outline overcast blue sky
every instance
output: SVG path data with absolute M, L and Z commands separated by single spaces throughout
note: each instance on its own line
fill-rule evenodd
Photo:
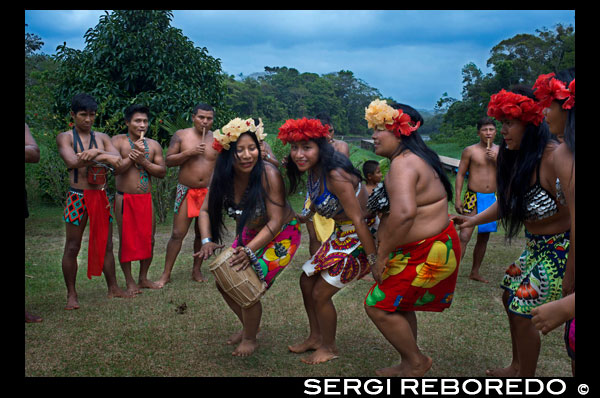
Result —
M 553 29 L 556 24 L 575 25 L 575 10 L 468 10 L 423 10 L 216 10 L 175 10 L 172 26 L 179 28 L 197 47 L 207 47 L 210 55 L 221 60 L 223 70 L 229 74 L 238 75 L 264 71 L 264 66 L 286 66 L 300 71 L 322 74 L 343 70 L 348 70 L 384 95 L 420 109 L 432 109 L 445 91 L 452 97 L 461 99 L 462 83 L 461 68 L 472 61 L 484 72 L 490 71 L 486 66 L 491 48 L 502 40 L 520 33 L 536 34 L 536 29 Z M 26 32 L 37 34 L 46 43 L 41 51 L 47 54 L 54 54 L 57 46 L 66 41 L 68 47 L 82 49 L 86 46 L 82 35 L 89 29 L 97 25 L 103 10 L 25 10 Z

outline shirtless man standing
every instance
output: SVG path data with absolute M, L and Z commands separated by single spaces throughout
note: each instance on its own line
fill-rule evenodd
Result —
M 483 211 L 495 202 L 496 180 L 496 159 L 500 148 L 493 143 L 496 133 L 496 128 L 493 120 L 487 117 L 478 120 L 477 126 L 479 142 L 464 149 L 462 153 L 460 163 L 455 182 L 455 210 L 460 214 L 469 214 L 474 215 Z M 477 238 L 473 253 L 473 263 L 469 278 L 478 281 L 489 283 L 478 273 L 485 254 L 490 233 L 497 231 L 497 226 L 494 222 L 479 226 Z M 473 228 L 462 228 L 459 234 L 461 246 L 461 251 L 463 258 L 468 243 L 473 233 Z M 463 202 L 461 196 L 464 180 L 468 172 L 468 183 Z
M 115 217 L 117 221 L 120 240 L 119 258 L 126 281 L 128 293 L 139 294 L 141 288 L 157 289 L 159 285 L 147 279 L 147 274 L 152 261 L 154 245 L 155 221 L 151 193 L 152 184 L 150 176 L 163 179 L 167 173 L 161 145 L 156 141 L 140 135 L 147 133 L 149 121 L 149 109 L 143 105 L 133 104 L 126 109 L 124 113 L 128 133 L 112 136 L 112 143 L 119 152 L 122 158 L 122 164 L 116 171 Z M 131 261 L 140 261 L 138 283 L 133 279 L 131 269 Z
M 104 188 L 105 184 L 95 184 L 99 179 L 94 180 L 94 171 L 91 167 L 96 166 L 98 162 L 110 165 L 116 169 L 121 163 L 121 157 L 112 144 L 109 136 L 100 132 L 93 132 L 92 127 L 96 116 L 97 104 L 93 97 L 84 93 L 73 96 L 70 114 L 74 122 L 74 129 L 58 134 L 56 139 L 59 153 L 68 169 L 70 178 L 70 187 L 67 197 L 64 218 L 66 229 L 66 239 L 62 262 L 62 268 L 67 290 L 67 304 L 65 309 L 72 310 L 79 308 L 78 296 L 75 287 L 78 266 L 77 257 L 80 250 L 83 233 L 89 217 L 90 221 L 90 234 L 88 256 L 88 278 L 104 273 L 108 288 L 108 297 L 132 297 L 132 295 L 120 289 L 117 284 L 112 239 L 112 225 L 109 204 Z
M 200 104 L 193 109 L 192 116 L 193 126 L 185 129 L 176 131 L 171 140 L 166 157 L 166 167 L 180 166 L 175 204 L 172 234 L 167 245 L 164 271 L 157 284 L 161 288 L 169 281 L 174 264 L 192 220 L 196 219 L 195 226 L 194 253 L 199 252 L 202 245 L 198 222 L 198 217 L 202 203 L 207 192 L 215 165 L 218 152 L 212 148 L 213 136 L 211 129 L 214 119 L 214 110 L 210 105 Z M 192 279 L 199 282 L 207 280 L 201 272 L 202 260 L 195 256 L 192 272 Z

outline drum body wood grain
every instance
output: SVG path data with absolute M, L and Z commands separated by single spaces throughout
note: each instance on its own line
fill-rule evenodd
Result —
M 247 308 L 259 301 L 266 291 L 267 285 L 264 281 L 262 283 L 250 265 L 244 270 L 236 271 L 230 266 L 228 261 L 234 252 L 234 248 L 227 248 L 215 258 L 209 266 L 209 269 L 215 277 L 217 282 L 222 289 L 243 308 Z

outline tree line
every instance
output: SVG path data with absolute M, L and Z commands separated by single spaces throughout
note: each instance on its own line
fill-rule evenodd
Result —
M 62 170 L 62 165 L 56 151 L 55 135 L 69 128 L 70 119 L 69 112 L 71 98 L 78 92 L 86 92 L 94 96 L 100 104 L 94 128 L 112 136 L 126 131 L 122 111 L 132 103 L 145 103 L 152 111 L 148 136 L 158 140 L 165 149 L 175 130 L 191 125 L 191 110 L 199 102 L 210 103 L 216 110 L 214 126 L 218 128 L 234 117 L 262 117 L 267 132 L 276 136 L 277 129 L 287 118 L 312 117 L 324 113 L 329 115 L 338 133 L 346 135 L 371 135 L 364 120 L 364 109 L 374 98 L 393 99 L 383 97 L 377 88 L 372 87 L 348 70 L 322 74 L 308 72 L 302 73 L 290 66 L 265 66 L 263 73 L 238 79 L 224 72 L 219 59 L 210 55 L 207 47 L 197 47 L 178 29 L 171 26 L 173 15 L 170 10 L 115 10 L 100 17 L 98 24 L 84 33 L 85 49 L 75 50 L 62 43 L 53 56 L 38 53 L 43 44 L 43 38 L 25 32 L 25 118 L 43 152 L 41 170 Z M 437 102 L 434 114 L 424 115 L 425 123 L 419 132 L 430 135 L 437 142 L 472 143 L 476 121 L 485 114 L 490 95 L 515 83 L 532 85 L 539 74 L 574 66 L 575 46 L 575 27 L 557 24 L 553 30 L 543 28 L 534 34 L 520 34 L 502 41 L 492 48 L 487 64 L 493 71 L 484 75 L 474 63 L 468 63 L 462 70 L 463 86 L 462 99 L 451 98 L 445 92 Z M 40 171 L 37 175 L 37 183 L 45 194 L 62 201 L 62 182 L 48 173 Z

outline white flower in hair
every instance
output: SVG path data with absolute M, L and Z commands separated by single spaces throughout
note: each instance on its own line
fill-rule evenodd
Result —
M 254 120 L 251 118 L 244 120 L 238 117 L 229 122 L 219 130 L 213 131 L 213 136 L 217 145 L 214 142 L 212 146 L 220 152 L 223 149 L 228 150 L 230 149 L 230 143 L 238 140 L 241 134 L 249 131 L 254 133 L 259 141 L 263 141 L 267 134 L 264 131 L 262 120 L 259 117 L 259 123 L 256 127 Z M 219 145 L 222 149 L 220 151 Z

